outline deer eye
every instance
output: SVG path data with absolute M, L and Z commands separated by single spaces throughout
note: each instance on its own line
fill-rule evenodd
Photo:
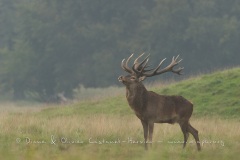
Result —
M 136 77 L 132 77 L 129 79 L 134 80 L 136 79 Z

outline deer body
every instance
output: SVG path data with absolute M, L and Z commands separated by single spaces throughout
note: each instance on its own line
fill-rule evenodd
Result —
M 158 71 L 163 61 L 160 64 L 152 73 L 147 73 L 153 70 L 144 70 L 149 59 L 146 59 L 139 63 L 138 60 L 142 55 L 139 56 L 134 62 L 132 69 L 130 69 L 127 65 L 130 59 L 134 55 L 131 55 L 128 59 L 125 66 L 122 61 L 122 68 L 131 74 L 127 76 L 121 76 L 117 79 L 126 86 L 126 97 L 129 105 L 135 113 L 138 118 L 140 119 L 143 126 L 145 143 L 145 149 L 147 149 L 147 140 L 149 137 L 149 141 L 152 142 L 152 136 L 154 127 L 154 123 L 167 123 L 171 124 L 178 123 L 180 126 L 184 135 L 184 142 L 183 147 L 185 147 L 190 132 L 193 135 L 196 141 L 198 150 L 201 149 L 198 136 L 198 131 L 190 125 L 189 120 L 192 114 L 193 110 L 193 104 L 181 96 L 172 96 L 160 95 L 152 91 L 148 91 L 142 83 L 142 82 L 146 77 L 151 76 L 169 71 L 180 74 L 180 71 L 184 68 L 180 68 L 176 70 L 171 69 L 181 61 L 176 62 L 177 58 L 172 60 L 172 62 L 169 66 L 162 70 Z

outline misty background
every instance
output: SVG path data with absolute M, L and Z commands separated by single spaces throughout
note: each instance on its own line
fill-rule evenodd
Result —
M 120 66 L 121 61 L 132 53 L 138 55 L 143 52 L 151 53 L 150 63 L 155 67 L 161 59 L 166 58 L 165 66 L 169 63 L 172 57 L 179 54 L 185 60 L 180 63 L 184 68 L 184 74 L 190 75 L 239 65 L 240 55 L 240 0 L 234 0 L 128 0 L 124 1 L 102 0 L 0 0 L 0 96 L 12 99 L 24 99 L 29 95 L 34 95 L 41 101 L 46 101 L 62 91 L 66 97 L 72 98 L 74 89 L 80 86 L 89 87 L 106 87 L 116 85 L 120 85 L 117 80 L 118 76 L 124 74 Z

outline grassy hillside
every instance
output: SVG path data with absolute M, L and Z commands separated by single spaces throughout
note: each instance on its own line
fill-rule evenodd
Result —
M 171 125 L 165 124 L 155 125 L 153 140 L 153 146 L 150 150 L 146 152 L 141 141 L 143 141 L 143 133 L 141 124 L 127 104 L 125 97 L 124 92 L 118 96 L 101 99 L 88 100 L 67 105 L 53 106 L 47 106 L 43 109 L 39 109 L 29 108 L 23 104 L 17 109 L 6 103 L 1 107 L 0 114 L 0 159 L 36 160 L 49 159 L 69 160 L 82 159 L 112 159 L 116 160 L 129 159 L 174 159 L 178 160 L 193 159 L 199 160 L 204 159 L 218 160 L 233 159 L 238 159 L 238 154 L 240 146 L 240 127 L 239 123 L 240 93 L 239 89 L 240 81 L 240 68 L 233 69 L 189 79 L 182 82 L 161 87 L 161 84 L 149 88 L 160 94 L 177 94 L 182 95 L 194 103 L 194 114 L 191 120 L 191 124 L 198 130 L 202 148 L 201 152 L 196 152 L 196 146 L 193 142 L 193 138 L 191 135 L 186 149 L 182 150 L 182 145 L 183 135 L 178 125 Z
M 211 74 L 200 76 L 196 78 L 192 78 L 177 84 L 171 85 L 163 89 L 156 89 L 157 92 L 163 94 L 174 94 L 181 95 L 185 97 L 194 103 L 194 113 L 197 115 L 217 115 L 225 117 L 237 118 L 240 117 L 240 68 L 228 69 L 230 70 L 221 71 Z
M 212 74 L 204 75 L 188 79 L 181 82 L 170 85 L 164 86 L 160 84 L 150 88 L 149 90 L 152 90 L 160 94 L 175 95 L 181 95 L 191 101 L 194 105 L 194 115 L 199 116 L 208 115 L 212 115 L 231 118 L 236 118 L 240 117 L 240 68 L 231 69 L 217 72 Z M 121 114 L 119 115 L 133 114 L 129 107 L 125 98 L 125 92 L 122 92 L 122 95 L 101 100 L 89 101 L 74 104 L 67 107 L 61 108 L 52 108 L 44 110 L 41 114 L 47 115 L 51 117 L 55 116 L 68 115 L 82 115 L 98 113 L 111 114 Z

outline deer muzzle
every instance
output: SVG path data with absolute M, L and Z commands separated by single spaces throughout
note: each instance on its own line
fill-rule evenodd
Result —
M 118 78 L 119 82 L 123 82 L 123 76 L 119 76 Z

